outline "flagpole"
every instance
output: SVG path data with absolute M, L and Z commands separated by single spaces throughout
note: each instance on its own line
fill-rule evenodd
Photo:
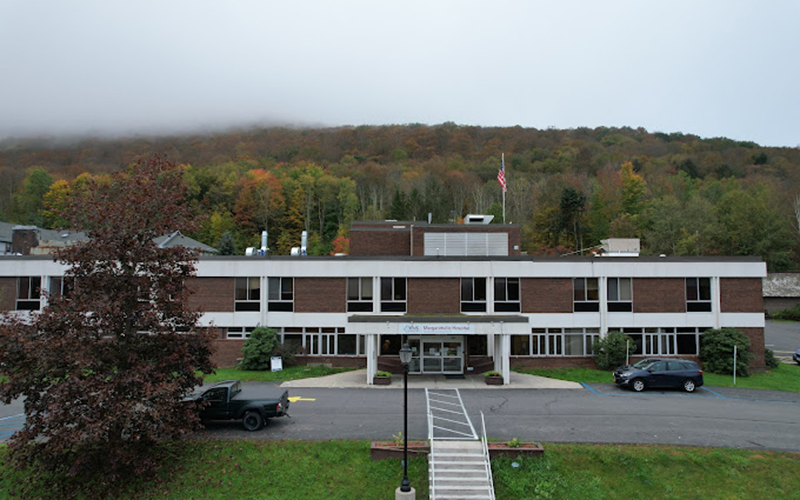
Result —
M 506 188 L 504 184 L 502 192 L 503 214 L 503 224 L 507 223 L 506 222 Z M 504 177 L 505 179 L 504 157 L 504 153 L 501 153 L 501 164 L 504 171 Z

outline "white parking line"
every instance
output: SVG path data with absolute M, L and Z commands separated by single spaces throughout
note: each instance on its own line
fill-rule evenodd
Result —
M 0 422 L 1 421 L 7 420 L 15 418 L 24 417 L 24 412 L 23 414 L 19 414 L 7 417 L 0 418 Z

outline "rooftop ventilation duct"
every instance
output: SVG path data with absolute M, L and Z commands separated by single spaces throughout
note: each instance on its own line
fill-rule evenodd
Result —
M 495 215 L 468 214 L 464 219 L 464 224 L 468 224 L 487 225 L 491 223 Z

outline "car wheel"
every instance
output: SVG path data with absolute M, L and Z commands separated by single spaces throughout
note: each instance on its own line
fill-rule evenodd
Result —
M 245 413 L 242 423 L 244 428 L 249 431 L 257 431 L 262 427 L 264 422 L 263 418 L 259 412 L 253 411 L 249 411 Z
M 683 382 L 683 388 L 686 392 L 690 393 L 695 391 L 696 387 L 695 383 L 692 379 L 688 379 Z
M 645 382 L 641 379 L 636 379 L 632 381 L 631 386 L 632 389 L 637 392 L 642 392 L 646 387 L 646 386 Z

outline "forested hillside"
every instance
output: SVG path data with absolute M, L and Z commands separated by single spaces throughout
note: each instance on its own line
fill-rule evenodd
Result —
M 497 180 L 501 152 L 506 154 L 506 220 L 523 228 L 523 249 L 531 254 L 563 254 L 595 246 L 606 237 L 641 237 L 643 253 L 677 255 L 752 255 L 764 257 L 772 270 L 796 269 L 800 261 L 800 231 L 797 200 L 800 195 L 800 148 L 763 148 L 754 143 L 681 134 L 650 133 L 643 129 L 611 128 L 556 130 L 468 127 L 447 123 L 436 126 L 413 125 L 308 129 L 272 128 L 203 135 L 129 139 L 37 140 L 7 140 L 0 143 L 0 213 L 4 220 L 50 228 L 63 225 L 56 212 L 68 196 L 82 189 L 88 176 L 100 177 L 158 152 L 184 168 L 198 215 L 204 217 L 203 228 L 193 236 L 228 253 L 242 253 L 245 246 L 257 246 L 261 229 L 268 229 L 272 253 L 287 254 L 292 246 L 298 246 L 302 229 L 310 231 L 309 254 L 346 250 L 348 227 L 353 220 L 386 219 L 427 220 L 429 212 L 436 223 L 456 221 L 468 213 L 490 213 L 502 222 L 501 188 Z

